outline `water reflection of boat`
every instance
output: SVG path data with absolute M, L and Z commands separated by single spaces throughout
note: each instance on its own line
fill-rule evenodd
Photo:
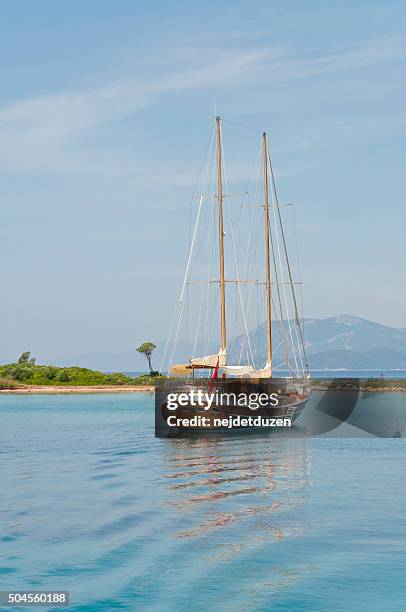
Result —
M 309 441 L 304 439 L 297 440 L 272 436 L 271 446 L 268 435 L 258 433 L 255 437 L 255 444 L 247 446 L 243 439 L 236 437 L 201 436 L 195 439 L 178 439 L 175 444 L 167 444 L 165 451 L 165 461 L 168 496 L 165 502 L 175 509 L 174 526 L 176 536 L 183 539 L 195 539 L 221 529 L 228 533 L 221 550 L 221 555 L 235 555 L 248 548 L 259 546 L 266 542 L 275 542 L 293 536 L 306 528 L 303 522 L 303 506 L 307 501 L 311 467 Z M 184 514 L 188 515 L 187 528 L 184 521 Z

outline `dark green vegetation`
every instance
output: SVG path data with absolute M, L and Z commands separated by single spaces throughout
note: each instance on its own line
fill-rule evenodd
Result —
M 157 376 L 144 375 L 136 377 L 132 377 L 121 373 L 104 373 L 85 368 L 77 367 L 61 367 L 40 365 L 36 365 L 34 358 L 30 359 L 30 353 L 26 352 L 21 356 L 17 362 L 0 366 L 0 389 L 13 389 L 19 386 L 30 385 L 62 386 L 66 385 L 73 386 L 112 385 L 122 386 L 129 385 L 152 385 L 156 380 Z
M 353 391 L 358 389 L 365 392 L 386 391 L 406 391 L 406 379 L 392 379 L 380 377 L 379 378 L 359 379 L 335 379 L 331 381 L 328 379 L 312 379 L 311 383 L 314 390 L 322 390 Z
M 10 390 L 14 389 L 18 387 L 18 384 L 14 380 L 6 378 L 0 378 L 0 390 Z

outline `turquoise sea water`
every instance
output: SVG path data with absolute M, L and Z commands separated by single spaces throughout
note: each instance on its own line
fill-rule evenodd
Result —
M 406 538 L 405 440 L 371 438 L 294 438 L 258 433 L 248 436 L 208 436 L 191 439 L 155 439 L 153 429 L 153 397 L 146 394 L 97 395 L 0 396 L 0 590 L 70 590 L 72 611 L 137 610 L 177 611 L 204 610 L 396 611 L 404 609 L 406 596 L 404 543 Z M 392 401 L 399 403 L 399 393 L 372 397 L 388 410 Z

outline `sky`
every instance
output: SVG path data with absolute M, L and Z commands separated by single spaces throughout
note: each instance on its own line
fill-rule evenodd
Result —
M 307 317 L 324 317 L 347 313 L 393 326 L 406 327 L 405 239 L 406 33 L 406 3 L 402 1 L 295 1 L 153 2 L 90 0 L 84 2 L 4 0 L 0 5 L 0 63 L 2 83 L 0 90 L 0 253 L 2 269 L 0 312 L 1 332 L 0 361 L 11 360 L 28 349 L 42 361 L 70 359 L 87 353 L 127 351 L 145 340 L 160 342 L 165 340 L 186 262 L 190 197 L 210 136 L 215 110 L 227 120 L 269 132 L 272 157 L 281 200 L 295 203 L 304 290 L 304 312 Z M 234 137 L 233 145 L 244 147 L 244 132 Z

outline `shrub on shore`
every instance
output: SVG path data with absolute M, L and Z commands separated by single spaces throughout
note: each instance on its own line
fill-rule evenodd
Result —
M 17 383 L 13 380 L 9 378 L 0 378 L 0 390 L 11 390 L 16 388 L 17 387 Z

